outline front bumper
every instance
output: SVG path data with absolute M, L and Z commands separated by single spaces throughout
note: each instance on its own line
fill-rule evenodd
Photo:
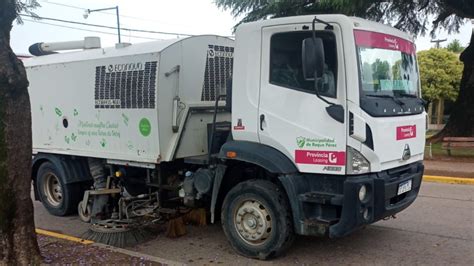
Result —
M 332 238 L 337 237 L 342 237 L 365 225 L 372 223 L 395 214 L 403 210 L 413 203 L 417 196 L 420 188 L 424 167 L 422 162 L 416 162 L 411 164 L 381 172 L 355 176 L 337 177 L 306 175 L 280 178 L 287 191 L 293 211 L 295 230 L 300 235 L 326 235 Z M 412 179 L 412 187 L 410 191 L 397 196 L 399 184 Z M 359 199 L 359 190 L 362 185 L 366 185 L 368 195 L 363 203 Z M 364 217 L 364 210 L 368 210 L 368 216 Z
M 347 178 L 344 187 L 344 197 L 341 216 L 339 222 L 329 227 L 329 237 L 341 237 L 350 233 L 363 225 L 373 223 L 379 220 L 397 213 L 403 210 L 413 203 L 417 196 L 420 188 L 424 168 L 422 163 L 415 163 L 407 166 L 364 176 L 356 176 Z M 369 200 L 362 204 L 358 198 L 358 193 L 359 189 L 362 184 L 366 184 L 370 190 Z M 397 195 L 399 184 L 412 179 L 412 189 L 404 194 Z M 364 220 L 363 211 L 367 207 L 369 214 L 369 218 Z

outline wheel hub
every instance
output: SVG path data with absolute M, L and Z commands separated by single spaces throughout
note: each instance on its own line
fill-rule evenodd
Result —
M 253 245 L 260 245 L 264 243 L 268 238 L 270 234 L 272 227 L 272 219 L 269 213 L 266 209 L 264 205 L 259 202 L 255 200 L 248 200 L 241 203 L 234 215 L 234 223 L 236 227 L 238 233 L 241 238 L 247 243 Z
M 53 206 L 58 206 L 62 203 L 63 197 L 62 188 L 58 177 L 51 173 L 46 176 L 43 188 L 45 194 L 48 202 Z

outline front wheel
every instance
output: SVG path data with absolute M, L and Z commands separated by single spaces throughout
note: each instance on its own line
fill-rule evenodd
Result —
M 231 245 L 240 254 L 251 258 L 266 259 L 280 255 L 285 249 L 289 247 L 294 237 L 293 226 L 290 209 L 286 196 L 280 188 L 271 182 L 263 180 L 250 180 L 239 184 L 232 189 L 227 195 L 223 204 L 221 218 L 224 231 Z

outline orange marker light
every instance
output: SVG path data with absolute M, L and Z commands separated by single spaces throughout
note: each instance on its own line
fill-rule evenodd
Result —
M 226 154 L 227 157 L 229 158 L 233 158 L 237 157 L 237 153 L 232 151 L 228 151 Z

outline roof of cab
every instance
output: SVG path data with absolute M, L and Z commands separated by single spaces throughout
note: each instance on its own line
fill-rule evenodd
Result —
M 406 32 L 402 31 L 390 26 L 391 25 L 384 24 L 377 22 L 364 19 L 357 17 L 350 17 L 350 19 L 354 22 L 354 26 L 355 28 L 359 28 L 363 30 L 367 30 L 385 33 L 386 34 L 394 35 L 408 40 L 412 42 L 414 42 L 414 35 L 412 35 Z
M 376 22 L 356 17 L 350 17 L 345 15 L 339 14 L 323 14 L 319 15 L 310 15 L 275 18 L 252 22 L 243 24 L 238 27 L 244 27 L 250 30 L 249 28 L 259 29 L 263 27 L 275 26 L 279 25 L 292 24 L 311 23 L 315 16 L 319 19 L 331 23 L 338 23 L 342 25 L 351 25 L 351 28 L 356 29 L 366 30 L 385 33 L 404 38 L 413 42 L 414 40 L 413 36 L 392 27 L 391 26 Z

